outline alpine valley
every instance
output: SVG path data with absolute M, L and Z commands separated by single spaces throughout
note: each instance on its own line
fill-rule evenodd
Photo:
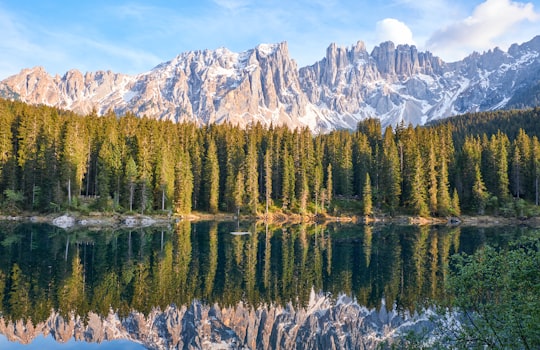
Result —
M 540 89 L 540 35 L 523 44 L 514 44 L 505 52 L 498 48 L 482 53 L 473 53 L 461 61 L 448 63 L 428 52 L 418 52 L 415 46 L 395 45 L 391 42 L 381 43 L 369 53 L 362 41 L 351 47 L 329 46 L 323 59 L 310 66 L 298 68 L 296 62 L 289 56 L 287 43 L 263 44 L 242 53 L 234 53 L 225 48 L 183 53 L 145 73 L 130 75 L 105 71 L 83 74 L 76 70 L 70 70 L 63 76 L 50 76 L 41 66 L 25 70 L 0 82 L 0 96 L 33 104 L 43 104 L 70 110 L 84 114 L 92 113 L 105 114 L 111 111 L 120 115 L 128 113 L 165 120 L 192 121 L 200 125 L 229 122 L 243 127 L 259 122 L 265 125 L 286 125 L 292 128 L 308 126 L 313 132 L 323 132 L 335 129 L 354 129 L 359 121 L 369 117 L 379 118 L 383 127 L 400 123 L 418 125 L 457 114 L 502 109 L 531 107 L 538 104 L 535 97 Z

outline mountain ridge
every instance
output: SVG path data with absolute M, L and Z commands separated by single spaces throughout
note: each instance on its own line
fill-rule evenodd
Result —
M 540 69 L 540 35 L 527 42 L 511 45 L 506 53 L 497 47 L 482 54 L 475 52 L 460 61 L 448 63 L 429 52 L 419 52 L 414 45 L 396 45 L 389 41 L 378 44 L 369 54 L 362 40 L 349 47 L 341 47 L 333 43 L 327 48 L 325 57 L 309 66 L 299 68 L 289 55 L 287 43 L 263 44 L 238 54 L 225 48 L 184 52 L 144 73 L 133 75 L 103 71 L 82 73 L 73 69 L 60 76 L 51 76 L 41 67 L 28 68 L 0 82 L 0 96 L 33 104 L 44 104 L 86 114 L 95 110 L 99 115 L 112 111 L 120 115 L 127 113 L 178 122 L 191 121 L 200 125 L 228 122 L 245 127 L 259 122 L 265 125 L 286 125 L 292 128 L 308 127 L 317 133 L 337 129 L 354 129 L 359 121 L 369 117 L 379 118 L 384 126 L 402 123 L 420 125 L 430 121 L 464 113 L 502 109 L 522 91 L 531 91 L 537 86 Z

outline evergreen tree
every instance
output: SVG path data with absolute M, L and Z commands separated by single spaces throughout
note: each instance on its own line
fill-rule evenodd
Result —
M 236 174 L 236 178 L 235 185 L 233 193 L 234 203 L 236 210 L 236 211 L 239 215 L 241 207 L 244 205 L 245 187 L 244 175 L 242 169 Z
M 250 214 L 256 214 L 259 201 L 258 165 L 257 154 L 257 147 L 255 138 L 251 135 L 249 139 L 246 163 L 247 172 L 246 177 L 246 193 L 247 203 L 249 210 Z
M 415 214 L 420 216 L 425 217 L 429 216 L 429 209 L 426 198 L 427 198 L 425 180 L 424 181 L 422 160 L 419 152 L 416 152 L 416 156 L 414 159 L 414 163 L 412 167 L 413 170 L 412 175 L 411 188 L 410 205 L 413 210 Z
M 266 215 L 268 215 L 269 209 L 270 204 L 271 206 L 272 184 L 272 156 L 271 154 L 272 152 L 270 147 L 266 150 L 264 159 L 265 175 L 265 197 Z
M 133 157 L 129 156 L 125 168 L 125 175 L 128 187 L 129 199 L 129 212 L 133 211 L 133 205 L 135 192 L 136 180 L 138 173 L 138 169 Z
M 398 206 L 401 193 L 401 172 L 397 146 L 394 137 L 391 127 L 387 127 L 384 135 L 383 146 L 382 169 L 381 174 L 381 196 L 382 201 L 389 209 L 391 213 L 394 213 Z
M 333 192 L 334 194 L 333 185 L 333 174 L 332 165 L 328 164 L 327 168 L 326 185 L 326 190 L 327 188 L 325 199 L 329 206 L 333 198 Z
M 204 193 L 203 198 L 206 204 L 206 210 L 213 214 L 217 213 L 219 200 L 219 165 L 218 163 L 216 146 L 214 141 L 211 137 L 208 141 L 207 151 L 206 151 L 203 169 L 203 179 L 204 177 L 203 189 Z
M 540 143 L 537 137 L 535 135 L 532 139 L 531 154 L 532 177 L 531 181 L 533 182 L 534 194 L 534 199 L 535 205 L 539 206 L 540 198 L 540 157 Z
M 291 155 L 290 155 L 287 147 L 285 146 L 283 156 L 283 169 L 282 192 L 282 203 L 283 209 L 291 209 L 295 201 L 295 176 L 294 161 Z
M 437 196 L 437 211 L 439 215 L 444 216 L 448 215 L 453 207 L 451 198 L 450 193 L 448 175 L 448 166 L 445 152 L 442 152 L 439 162 L 440 164 L 438 175 L 437 188 L 438 189 Z M 455 193 L 457 199 L 457 190 Z
M 368 172 L 365 177 L 366 178 L 365 183 L 363 190 L 363 214 L 366 216 L 370 216 L 373 214 L 372 197 L 372 193 L 371 182 L 370 177 Z
M 460 203 L 458 194 L 457 189 L 454 188 L 453 194 L 452 196 L 451 213 L 456 216 L 462 215 L 461 214 Z
M 476 210 L 478 214 L 483 215 L 485 212 L 486 205 L 489 198 L 489 194 L 483 181 L 481 172 L 480 171 L 480 167 L 477 165 L 475 169 L 475 180 L 472 191 L 473 197 L 473 205 Z
M 438 209 L 438 196 L 437 196 L 439 192 L 438 187 L 438 175 L 436 167 L 437 167 L 437 160 L 433 142 L 430 142 L 428 161 L 428 202 L 429 210 L 432 215 L 437 213 Z
M 189 158 L 189 154 L 186 152 L 180 152 L 175 169 L 176 176 L 174 188 L 175 188 L 174 195 L 175 214 L 190 214 L 192 209 L 193 178 L 193 175 L 191 169 L 191 162 Z

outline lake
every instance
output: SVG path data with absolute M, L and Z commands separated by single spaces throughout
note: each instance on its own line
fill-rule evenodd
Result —
M 181 222 L 173 227 L 156 228 L 88 229 L 67 230 L 47 225 L 4 223 L 0 228 L 0 349 L 72 348 L 98 349 L 187 348 L 290 347 L 302 348 L 349 347 L 368 348 L 391 338 L 393 330 L 426 324 L 426 310 L 448 299 L 443 286 L 447 273 L 446 267 L 452 255 L 459 252 L 472 253 L 485 244 L 503 246 L 527 231 L 522 227 L 486 228 L 470 227 L 333 224 L 277 226 L 251 223 L 221 222 Z M 230 234 L 236 230 L 250 234 Z

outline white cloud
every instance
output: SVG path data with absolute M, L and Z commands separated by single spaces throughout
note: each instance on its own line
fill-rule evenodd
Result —
M 415 44 L 412 32 L 408 26 L 404 23 L 396 19 L 392 18 L 387 18 L 380 21 L 376 23 L 376 34 L 378 42 L 389 41 L 387 40 L 394 42 L 394 44 Z
M 487 0 L 475 8 L 471 16 L 453 23 L 446 27 L 435 32 L 428 40 L 426 44 L 427 48 L 440 55 L 444 55 L 453 60 L 461 59 L 465 55 L 474 50 L 479 51 L 490 49 L 496 46 L 507 45 L 518 40 L 516 35 L 512 31 L 524 22 L 535 22 L 540 20 L 540 14 L 536 12 L 532 3 L 524 3 L 507 0 Z M 509 33 L 513 33 L 512 38 L 509 38 Z M 529 38 L 522 38 L 525 40 L 531 39 Z
M 212 0 L 219 6 L 225 8 L 229 10 L 234 10 L 242 8 L 248 5 L 249 1 L 245 0 Z

